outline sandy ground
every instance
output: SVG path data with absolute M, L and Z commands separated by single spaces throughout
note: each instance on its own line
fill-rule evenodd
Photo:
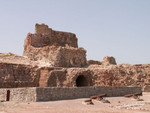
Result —
M 83 101 L 87 99 L 87 98 L 78 99 L 68 100 L 55 101 L 41 102 L 24 103 L 12 102 L 0 102 L 0 113 L 61 113 L 59 112 L 64 113 L 150 113 L 150 93 L 144 93 L 140 98 L 144 100 L 145 101 L 138 101 L 130 98 L 120 97 L 110 97 L 104 98 L 110 101 L 110 103 L 103 103 L 99 101 L 93 100 L 94 105 L 85 105 L 84 106 Z

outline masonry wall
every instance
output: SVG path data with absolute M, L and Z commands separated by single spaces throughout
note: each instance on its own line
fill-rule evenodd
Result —
M 80 87 L 76 88 L 68 87 L 53 87 L 41 88 L 37 87 L 23 88 L 1 88 L 0 91 L 0 101 L 2 100 L 6 101 L 7 90 L 10 90 L 10 101 L 28 102 L 43 101 L 63 100 L 68 99 L 87 98 L 88 98 L 91 96 L 97 95 L 100 94 L 107 94 L 107 96 L 123 96 L 127 94 L 138 93 L 142 92 L 141 89 L 141 87 L 112 87 L 98 86 L 96 87 Z
M 30 66 L 30 65 L 15 64 L 7 63 L 0 63 L 0 88 L 9 88 L 24 87 L 33 87 L 38 86 L 39 77 L 39 73 L 38 68 Z
M 142 92 L 141 89 L 141 87 L 108 87 L 102 86 L 99 86 L 95 87 L 83 87 L 73 88 L 69 87 L 63 88 L 55 88 L 57 87 L 49 88 L 51 87 L 43 88 L 37 88 L 37 96 L 36 101 L 42 101 L 59 100 L 71 99 L 84 98 L 90 98 L 88 97 L 92 96 L 105 93 L 109 96 L 123 96 L 127 94 L 137 93 Z
M 35 102 L 36 100 L 36 88 L 31 87 L 29 88 L 1 88 L 0 91 L 0 101 L 6 101 L 7 91 L 8 89 L 10 92 L 10 101 L 25 102 Z
M 24 49 L 23 56 L 27 56 L 30 59 L 34 61 L 41 61 L 47 63 L 48 63 L 52 66 L 59 67 L 82 67 L 86 66 L 87 62 L 86 57 L 86 51 L 82 48 L 78 48 L 77 39 L 76 35 L 72 33 L 57 31 L 53 30 L 46 25 L 42 24 L 41 25 L 37 24 L 36 24 L 35 28 L 35 32 L 34 34 L 28 33 L 27 37 L 26 37 L 24 45 Z
M 55 43 L 56 43 L 60 46 L 65 46 L 66 44 L 72 47 L 73 47 L 77 48 L 78 46 L 77 42 L 77 38 L 75 34 L 73 33 L 67 32 L 57 31 L 53 30 L 46 25 L 44 24 L 36 24 L 35 27 L 35 33 L 30 36 L 31 41 L 31 45 L 35 47 L 51 46 L 52 45 Z

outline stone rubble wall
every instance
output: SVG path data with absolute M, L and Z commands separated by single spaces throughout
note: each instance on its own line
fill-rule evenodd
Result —
M 89 98 L 90 96 L 99 95 L 97 94 L 102 94 L 106 93 L 108 97 L 109 96 L 123 96 L 127 94 L 137 93 L 142 92 L 141 89 L 141 87 L 111 87 L 100 86 L 96 87 L 85 87 L 71 88 L 67 87 L 63 88 L 58 88 L 54 87 L 50 88 L 51 87 L 45 88 L 37 88 L 37 96 L 36 101 L 43 101 L 60 100 L 72 99 L 83 98 Z
M 141 87 L 113 87 L 100 86 L 96 87 L 80 87 L 76 88 L 66 87 L 60 88 L 62 87 L 54 87 L 40 88 L 36 87 L 24 88 L 1 88 L 0 91 L 0 101 L 6 101 L 7 90 L 11 91 L 10 92 L 10 100 L 8 101 L 24 102 L 28 102 L 45 101 L 61 100 L 68 99 L 86 98 L 88 98 L 91 96 L 97 95 L 100 94 L 108 94 L 106 95 L 110 97 L 115 96 L 123 96 L 127 94 L 139 93 L 142 92 L 141 89 Z
M 119 65 L 101 66 L 97 65 L 89 66 L 89 68 L 93 73 L 93 85 L 96 86 L 141 86 L 143 91 L 150 91 L 150 64 L 137 65 L 121 64 Z

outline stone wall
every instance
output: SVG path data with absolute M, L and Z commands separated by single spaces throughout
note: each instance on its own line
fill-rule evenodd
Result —
M 102 94 L 106 93 L 108 97 L 109 96 L 123 96 L 127 94 L 138 93 L 142 92 L 141 89 L 141 87 L 110 87 L 100 86 L 98 87 L 82 87 L 74 88 L 68 87 L 60 88 L 56 87 L 38 88 L 34 87 L 26 88 L 1 88 L 0 91 L 0 101 L 6 101 L 7 93 L 8 89 L 10 92 L 10 99 L 9 101 L 29 102 L 42 101 L 62 100 L 67 99 L 87 98 L 88 98 L 95 95 Z
M 149 89 L 150 87 L 150 64 L 137 65 L 121 64 L 119 65 L 103 66 L 97 65 L 93 65 L 89 66 L 90 71 L 94 72 L 93 73 L 93 78 L 92 76 L 93 81 L 93 85 L 96 86 L 141 86 L 143 91 L 150 91 Z
M 0 91 L 0 101 L 6 101 L 7 93 L 8 89 L 10 92 L 10 100 L 9 101 L 25 102 L 35 102 L 36 100 L 36 88 L 35 88 L 29 87 L 31 88 L 8 88 L 4 89 L 6 88 L 1 88 Z
M 37 24 L 36 24 L 35 28 L 35 32 L 34 34 L 28 33 L 27 37 L 25 40 L 24 47 L 24 51 L 23 56 L 26 56 L 32 60 L 37 61 L 42 61 L 48 63 L 52 66 L 59 67 L 82 67 L 86 65 L 87 64 L 86 57 L 86 51 L 82 48 L 78 48 L 77 41 L 75 34 L 71 33 L 56 31 L 53 30 L 46 25 L 42 24 L 41 25 Z
M 48 28 L 48 26 L 44 24 L 36 24 L 35 27 L 35 33 L 33 34 L 28 35 L 27 38 L 27 39 L 31 41 L 32 42 L 28 42 L 24 44 L 26 45 L 27 44 L 31 44 L 32 46 L 37 47 L 50 46 L 54 44 L 56 44 L 60 46 L 64 46 L 63 47 L 67 45 L 73 47 L 78 48 L 77 39 L 76 35 L 73 33 L 58 31 L 53 30 L 50 28 Z
M 37 96 L 36 101 L 42 101 L 59 100 L 69 99 L 84 98 L 90 98 L 88 97 L 100 94 L 104 94 L 104 93 L 108 95 L 106 96 L 123 96 L 127 94 L 139 93 L 142 92 L 141 89 L 141 87 L 110 87 L 100 86 L 102 87 L 98 86 L 100 87 L 85 87 L 71 88 L 67 87 L 69 88 L 54 88 L 56 87 L 51 88 L 47 87 L 49 88 L 37 88 Z
M 0 88 L 9 88 L 24 87 L 33 87 L 38 86 L 39 77 L 37 76 L 39 76 L 39 72 L 37 67 L 33 67 L 30 65 L 16 64 L 4 63 L 0 63 Z
M 52 68 L 44 67 L 40 69 L 40 76 L 39 83 L 39 87 L 60 87 L 67 86 L 66 82 L 67 84 L 66 75 L 66 71 L 61 68 Z

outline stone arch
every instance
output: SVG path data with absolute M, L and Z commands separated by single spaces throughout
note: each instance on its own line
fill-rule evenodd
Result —
M 92 86 L 92 78 L 91 71 L 88 70 L 84 71 L 86 70 L 82 71 L 78 70 L 78 71 L 75 75 L 75 72 L 73 75 L 69 75 L 71 76 L 70 81 L 70 86 L 73 87 L 83 87 Z
M 76 86 L 79 87 L 83 87 L 91 85 L 89 83 L 89 78 L 83 75 L 79 75 L 76 79 Z
M 53 71 L 50 73 L 48 78 L 47 79 L 47 87 L 63 87 L 64 86 L 64 82 L 66 79 L 66 75 L 65 71 L 61 71 L 57 70 L 58 71 Z

